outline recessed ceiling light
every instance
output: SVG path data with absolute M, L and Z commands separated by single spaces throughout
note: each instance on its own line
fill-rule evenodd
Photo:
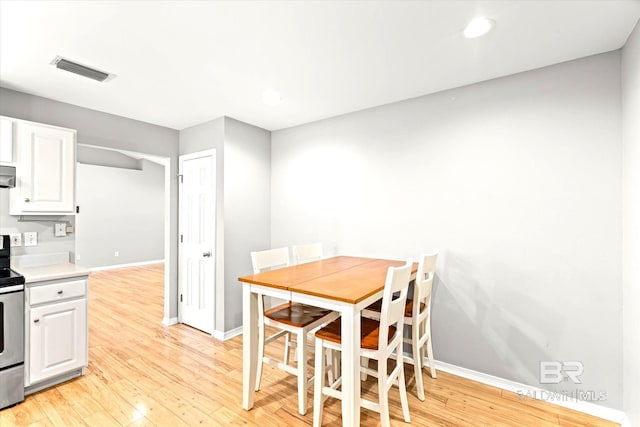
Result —
M 275 106 L 281 103 L 281 96 L 279 92 L 273 89 L 269 89 L 265 91 L 264 91 L 262 95 L 262 99 L 263 103 L 269 106 Z
M 484 35 L 488 33 L 492 29 L 494 22 L 488 18 L 482 17 L 477 17 L 472 20 L 469 23 L 466 27 L 463 32 L 464 37 L 471 39 L 479 37 Z

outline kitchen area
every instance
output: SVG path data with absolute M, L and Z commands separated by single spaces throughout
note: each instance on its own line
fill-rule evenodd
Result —
M 0 118 L 0 253 L 0 409 L 18 404 L 24 400 L 24 396 L 84 374 L 88 361 L 88 339 L 87 302 L 89 269 L 76 264 L 73 252 L 74 215 L 76 210 L 76 130 L 5 117 Z

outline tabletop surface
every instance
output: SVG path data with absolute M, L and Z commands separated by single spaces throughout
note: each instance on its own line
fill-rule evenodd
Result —
M 383 289 L 388 268 L 405 265 L 405 261 L 341 256 L 307 263 L 278 269 L 271 271 L 240 277 L 240 282 L 260 285 L 278 289 L 282 289 L 318 297 L 342 301 L 355 304 Z M 412 271 L 414 274 L 417 269 L 417 263 L 414 263 Z

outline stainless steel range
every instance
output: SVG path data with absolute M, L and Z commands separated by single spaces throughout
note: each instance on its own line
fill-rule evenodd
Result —
M 0 409 L 14 405 L 24 400 L 24 295 L 24 277 L 10 269 L 10 240 L 8 235 L 2 235 L 0 241 Z

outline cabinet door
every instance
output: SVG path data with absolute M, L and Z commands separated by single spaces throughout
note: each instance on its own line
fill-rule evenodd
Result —
M 10 163 L 14 162 L 13 155 L 13 122 L 11 119 L 4 117 L 0 117 L 0 162 Z
M 29 326 L 30 330 L 29 379 L 29 384 L 33 384 L 42 380 L 85 366 L 87 362 L 87 324 L 86 299 L 81 299 L 37 307 L 30 310 Z
M 11 190 L 11 214 L 72 213 L 74 209 L 75 159 L 75 131 L 72 130 L 25 122 L 17 122 L 17 178 L 16 188 Z

